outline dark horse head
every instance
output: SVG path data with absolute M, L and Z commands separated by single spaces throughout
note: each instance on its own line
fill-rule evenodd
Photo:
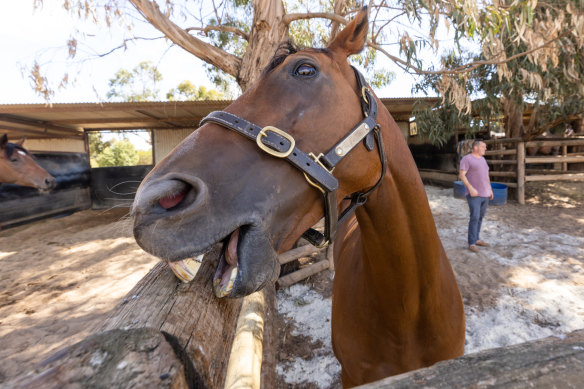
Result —
M 224 242 L 214 281 L 216 296 L 238 297 L 252 293 L 275 281 L 280 273 L 277 253 L 289 250 L 304 232 L 324 216 L 322 193 L 308 182 L 303 173 L 282 158 L 274 157 L 255 142 L 214 122 L 207 122 L 190 135 L 150 172 L 139 188 L 132 210 L 134 218 L 134 234 L 139 245 L 147 251 L 167 261 L 178 261 L 208 252 L 215 243 Z M 365 8 L 334 39 L 327 48 L 296 50 L 289 46 L 282 46 L 256 83 L 224 110 L 261 127 L 272 126 L 283 131 L 296 142 L 297 148 L 315 155 L 328 151 L 364 118 L 360 99 L 362 95 L 354 71 L 347 61 L 348 56 L 359 52 L 363 49 L 368 27 L 367 12 Z M 360 144 L 333 170 L 338 183 L 338 202 L 347 194 L 374 186 L 381 170 L 380 156 Z
M 48 192 L 56 186 L 56 180 L 44 169 L 38 165 L 30 153 L 22 146 L 24 142 L 24 138 L 15 143 L 9 143 L 6 133 L 0 139 L 0 183 L 13 184 L 36 188 L 43 192 Z

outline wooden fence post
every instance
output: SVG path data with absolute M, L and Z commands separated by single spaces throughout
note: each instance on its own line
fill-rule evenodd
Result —
M 525 181 L 526 183 L 525 176 L 525 142 L 518 142 L 517 145 L 517 200 L 521 205 L 525 204 Z

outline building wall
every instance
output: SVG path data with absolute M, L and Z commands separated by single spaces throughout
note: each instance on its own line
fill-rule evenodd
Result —
M 57 152 L 66 152 L 85 153 L 85 145 L 83 140 L 67 139 L 57 138 L 52 139 L 27 139 L 24 143 L 24 147 L 31 151 L 38 152 L 36 151 Z
M 189 128 L 185 129 L 154 130 L 153 131 L 154 156 L 153 157 L 155 165 L 163 159 L 167 155 L 184 139 L 196 129 L 194 128 Z

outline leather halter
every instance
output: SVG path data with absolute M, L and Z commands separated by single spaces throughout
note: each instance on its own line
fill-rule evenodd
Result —
M 318 189 L 324 196 L 325 223 L 324 234 L 311 228 L 304 233 L 303 237 L 316 247 L 324 247 L 334 240 L 338 226 L 359 206 L 365 203 L 369 194 L 379 186 L 386 170 L 386 161 L 380 129 L 376 121 L 378 110 L 378 103 L 367 86 L 364 78 L 358 70 L 353 67 L 359 88 L 362 94 L 360 98 L 362 110 L 365 118 L 325 154 L 305 153 L 296 147 L 294 138 L 287 133 L 273 126 L 260 127 L 236 115 L 223 111 L 214 111 L 201 120 L 200 125 L 210 122 L 218 124 L 225 128 L 232 130 L 256 142 L 259 148 L 272 156 L 284 159 L 303 172 L 308 183 Z M 382 166 L 380 178 L 375 185 L 365 192 L 357 192 L 346 198 L 351 200 L 350 205 L 343 211 L 338 219 L 337 199 L 338 181 L 332 173 L 335 166 L 356 146 L 362 141 L 369 152 L 374 149 L 373 138 L 375 138 Z

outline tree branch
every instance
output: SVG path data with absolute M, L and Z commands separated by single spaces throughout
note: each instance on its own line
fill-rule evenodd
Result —
M 210 31 L 218 31 L 232 33 L 241 36 L 244 40 L 249 40 L 249 36 L 243 31 L 234 27 L 228 26 L 215 26 L 209 25 L 205 27 L 193 27 L 183 30 L 187 32 L 194 31 L 200 31 L 206 34 Z
M 381 52 L 401 67 L 404 68 L 410 69 L 414 72 L 420 75 L 438 75 L 466 73 L 484 65 L 496 65 L 503 64 L 518 58 L 525 56 L 542 49 L 548 46 L 555 41 L 558 40 L 569 33 L 565 33 L 550 40 L 535 48 L 514 55 L 503 60 L 490 60 L 474 61 L 452 69 L 444 69 L 436 71 L 429 71 L 421 69 L 412 65 L 398 57 L 391 55 L 379 45 L 368 40 L 367 45 Z
M 174 23 L 163 13 L 155 2 L 147 0 L 129 0 L 143 16 L 150 23 L 169 38 L 173 42 L 198 58 L 237 78 L 240 70 L 242 60 L 237 57 L 203 41 L 194 37 Z
M 105 57 L 116 51 L 121 49 L 125 49 L 127 45 L 125 44 L 128 42 L 139 40 L 148 40 L 146 41 L 164 39 L 165 37 L 166 36 L 161 36 L 159 37 L 150 38 L 142 37 L 136 37 L 124 39 L 122 44 L 113 48 L 106 52 L 100 54 L 96 52 L 95 56 L 101 58 Z
M 343 16 L 337 15 L 333 13 L 318 13 L 308 12 L 306 13 L 290 13 L 283 16 L 282 22 L 287 25 L 294 21 L 299 20 L 307 19 L 320 18 L 327 19 L 345 25 L 349 23 Z
M 339 17 L 342 13 L 344 9 L 345 5 L 345 0 L 334 0 L 334 4 L 333 6 L 334 10 L 334 14 L 339 15 Z M 329 40 L 332 40 L 336 36 L 339 31 L 340 26 L 340 22 L 338 21 L 333 21 L 331 28 L 330 36 Z

